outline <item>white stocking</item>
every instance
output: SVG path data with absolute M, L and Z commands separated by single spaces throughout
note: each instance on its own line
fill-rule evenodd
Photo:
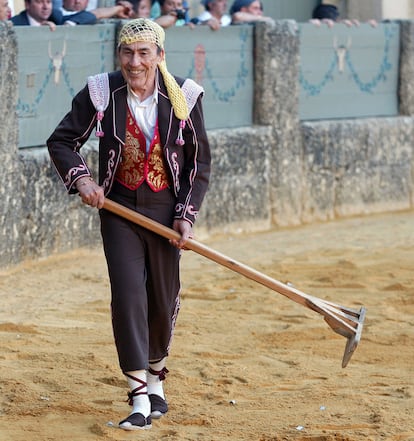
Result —
M 166 361 L 166 356 L 163 359 L 156 362 L 149 362 L 149 369 L 147 373 L 147 389 L 149 395 L 154 394 L 159 396 L 163 399 L 165 399 L 165 396 L 163 388 L 163 379 L 165 378 L 165 374 L 169 371 L 165 369 Z
M 147 376 L 145 370 L 134 371 L 126 372 L 127 379 L 129 387 L 131 391 L 130 399 L 132 400 L 132 409 L 131 413 L 140 413 L 146 418 L 150 413 L 150 402 L 148 397 L 147 388 Z

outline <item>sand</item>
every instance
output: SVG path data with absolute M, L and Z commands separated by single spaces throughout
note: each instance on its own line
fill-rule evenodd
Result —
M 281 295 L 190 251 L 185 252 L 182 259 L 182 303 L 168 366 L 170 373 L 164 383 L 171 410 L 163 419 L 155 421 L 150 431 L 126 432 L 116 428 L 117 423 L 128 414 L 126 382 L 119 370 L 110 326 L 109 287 L 105 263 L 101 249 L 84 249 L 38 261 L 28 262 L 0 271 L 0 288 L 2 303 L 0 314 L 0 441 L 177 440 L 205 441 L 242 440 L 270 441 L 291 440 L 339 441 L 380 440 L 401 441 L 414 439 L 414 212 L 404 212 L 344 220 L 253 234 L 224 235 L 204 240 L 205 244 L 277 280 L 290 283 L 303 292 L 352 308 L 367 307 L 367 316 L 360 344 L 345 370 L 341 365 L 346 339 L 333 331 L 319 314 Z

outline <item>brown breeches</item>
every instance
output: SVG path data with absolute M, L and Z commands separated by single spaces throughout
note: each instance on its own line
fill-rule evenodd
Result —
M 125 372 L 148 368 L 148 360 L 157 360 L 167 356 L 179 306 L 179 292 L 180 288 L 179 271 L 179 263 L 180 251 L 169 244 L 168 240 L 116 215 L 105 210 L 100 210 L 101 228 L 104 250 L 107 262 L 112 294 L 111 303 L 113 331 L 121 369 Z M 172 226 L 175 198 L 169 189 L 154 193 L 145 182 L 136 191 L 131 191 L 116 182 L 107 197 L 165 225 Z

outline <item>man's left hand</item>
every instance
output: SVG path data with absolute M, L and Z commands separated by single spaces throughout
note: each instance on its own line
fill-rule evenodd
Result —
M 185 244 L 188 239 L 193 239 L 193 232 L 191 223 L 185 220 L 180 219 L 176 219 L 173 223 L 173 229 L 181 235 L 180 240 L 170 239 L 170 243 L 174 246 L 180 249 L 186 249 Z

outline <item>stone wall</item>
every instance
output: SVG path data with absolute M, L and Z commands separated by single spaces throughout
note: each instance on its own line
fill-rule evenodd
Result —
M 256 53 L 255 82 L 255 126 L 235 129 L 209 131 L 213 161 L 211 185 L 197 224 L 198 238 L 219 232 L 254 231 L 379 212 L 412 209 L 413 205 L 413 85 L 413 56 L 414 26 L 412 22 L 402 22 L 401 69 L 401 116 L 394 118 L 351 119 L 301 123 L 298 118 L 299 72 L 299 45 L 295 21 L 280 21 L 273 25 L 260 24 L 255 29 Z M 0 244 L 0 267 L 80 247 L 99 244 L 99 221 L 96 211 L 82 205 L 77 196 L 67 196 L 50 162 L 45 148 L 17 150 L 17 119 L 15 111 L 17 96 L 16 71 L 16 41 L 10 27 L 0 22 L 0 106 L 3 117 L 0 121 L 0 149 L 3 165 L 0 177 L 0 212 L 2 240 Z M 82 150 L 95 173 L 97 165 L 97 141 L 91 140 Z

